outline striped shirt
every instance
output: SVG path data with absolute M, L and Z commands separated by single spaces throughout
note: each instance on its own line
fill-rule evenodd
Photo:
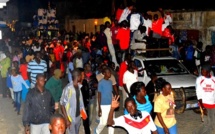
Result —
M 34 60 L 32 60 L 32 61 L 28 63 L 28 67 L 27 72 L 29 72 L 30 73 L 31 81 L 34 85 L 36 82 L 36 78 L 37 74 L 42 74 L 46 72 L 47 70 L 47 66 L 46 61 L 42 60 L 41 59 L 39 64 Z

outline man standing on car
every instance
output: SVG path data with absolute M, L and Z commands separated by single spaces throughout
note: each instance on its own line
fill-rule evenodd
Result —
M 204 114 L 207 114 L 206 121 L 199 127 L 198 128 L 196 132 L 193 133 L 196 134 L 211 134 L 213 133 L 215 129 L 214 125 L 215 119 L 215 77 L 211 76 L 210 74 L 211 70 L 211 66 L 208 64 L 202 65 L 201 76 L 198 77 L 196 81 L 196 90 L 197 98 L 199 102 L 200 106 L 203 110 Z

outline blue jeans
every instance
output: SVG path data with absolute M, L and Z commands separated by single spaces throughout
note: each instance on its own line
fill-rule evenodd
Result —
M 169 128 L 167 129 L 169 129 L 169 133 L 172 134 L 177 134 L 178 133 L 177 129 L 177 125 L 175 123 L 175 125 Z M 157 128 L 157 130 L 158 134 L 165 134 L 164 129 L 160 127 L 156 126 Z
M 19 111 L 20 113 L 21 101 L 21 97 L 22 91 L 17 91 L 19 92 L 14 92 L 14 95 L 15 107 L 18 113 Z
M 88 117 L 89 115 L 88 119 L 89 117 L 89 124 L 91 125 L 93 117 L 93 116 L 95 113 L 96 104 L 96 100 L 97 99 L 93 98 L 91 99 L 90 100 L 88 106 L 88 110 L 89 114 Z

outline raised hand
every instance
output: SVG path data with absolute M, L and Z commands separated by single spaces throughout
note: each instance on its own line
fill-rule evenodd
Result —
M 112 99 L 111 108 L 115 108 L 114 109 L 118 107 L 119 107 L 119 101 L 118 103 L 119 97 L 119 95 L 115 96 L 113 96 Z

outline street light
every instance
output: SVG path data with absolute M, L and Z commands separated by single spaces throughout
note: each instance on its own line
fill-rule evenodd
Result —
M 95 31 L 95 35 L 97 31 L 98 20 L 96 18 L 94 21 Z

